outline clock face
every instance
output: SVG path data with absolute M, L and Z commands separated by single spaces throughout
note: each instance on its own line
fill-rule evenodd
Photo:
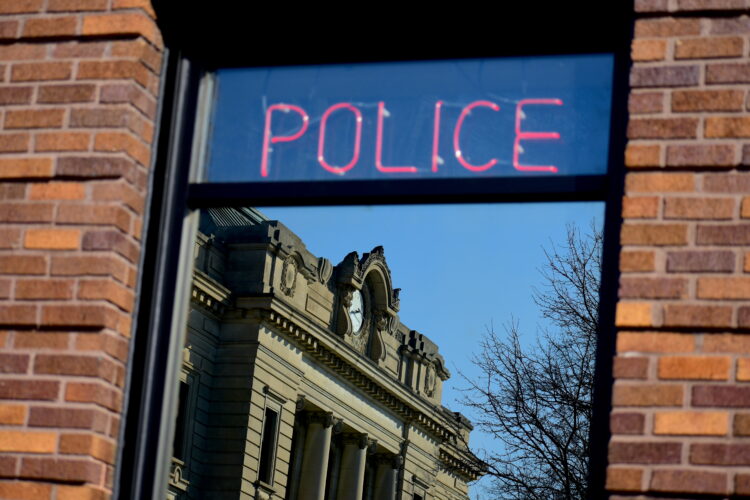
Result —
M 361 291 L 357 290 L 353 290 L 351 304 L 348 311 L 352 326 L 352 333 L 355 334 L 359 333 L 362 327 L 364 319 L 364 303 Z

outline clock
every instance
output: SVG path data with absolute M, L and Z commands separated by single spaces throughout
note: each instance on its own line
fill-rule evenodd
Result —
M 352 293 L 351 303 L 348 309 L 348 314 L 351 322 L 353 334 L 358 334 L 362 328 L 364 320 L 364 303 L 362 293 L 361 291 L 355 289 Z

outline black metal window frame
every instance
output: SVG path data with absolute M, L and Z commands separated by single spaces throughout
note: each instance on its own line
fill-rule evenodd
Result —
M 492 33 L 488 31 L 470 49 L 439 42 L 383 53 L 379 48 L 364 47 L 351 56 L 326 55 L 311 48 L 303 55 L 278 54 L 272 51 L 249 53 L 245 50 L 248 34 L 226 27 L 232 16 L 226 6 L 205 14 L 203 2 L 187 2 L 174 6 L 156 3 L 167 47 L 162 82 L 154 167 L 152 171 L 138 294 L 139 298 L 126 387 L 125 407 L 114 486 L 116 498 L 150 498 L 167 485 L 159 475 L 171 449 L 171 436 L 165 436 L 165 424 L 173 415 L 174 388 L 169 386 L 167 369 L 175 345 L 170 336 L 183 223 L 188 211 L 219 206 L 333 205 L 566 201 L 605 201 L 603 273 L 599 316 L 601 325 L 597 351 L 590 459 L 590 498 L 599 498 L 604 492 L 607 458 L 615 330 L 614 323 L 618 277 L 619 235 L 624 177 L 623 162 L 626 136 L 629 60 L 633 10 L 632 2 L 618 2 L 618 7 L 600 6 L 601 2 L 583 1 L 574 6 L 560 6 L 539 20 L 548 33 L 522 46 L 488 41 Z M 614 53 L 615 57 L 612 110 L 607 174 L 542 178 L 361 181 L 206 184 L 189 184 L 189 171 L 201 75 L 222 67 L 282 65 L 339 62 L 413 60 L 591 53 Z M 602 12 L 602 23 L 585 32 L 581 30 L 581 12 Z M 535 5 L 514 7 L 516 16 L 534 16 Z M 190 31 L 200 23 L 205 27 L 198 38 Z M 184 14 L 192 9 L 194 21 L 186 21 Z M 569 36 L 556 41 L 549 33 Z

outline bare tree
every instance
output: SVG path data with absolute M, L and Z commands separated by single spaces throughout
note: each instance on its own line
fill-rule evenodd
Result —
M 540 270 L 544 286 L 533 291 L 533 298 L 542 316 L 550 321 L 552 328 L 537 332 L 536 344 L 522 343 L 518 323 L 512 320 L 500 335 L 490 327 L 483 340 L 481 353 L 472 361 L 481 371 L 482 377 L 467 380 L 469 387 L 463 403 L 474 409 L 478 427 L 501 442 L 500 452 L 477 452 L 484 460 L 486 473 L 493 477 L 493 491 L 499 498 L 533 500 L 580 499 L 586 497 L 587 483 L 589 426 L 592 408 L 593 375 L 597 330 L 602 237 L 592 223 L 591 231 L 584 235 L 574 226 L 568 226 L 566 243 L 545 250 L 546 262 Z

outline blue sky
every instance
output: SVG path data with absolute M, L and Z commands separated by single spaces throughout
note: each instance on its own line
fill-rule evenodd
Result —
M 517 320 L 527 342 L 532 343 L 537 326 L 543 323 L 531 299 L 532 287 L 543 284 L 538 270 L 545 262 L 543 249 L 564 242 L 568 222 L 587 230 L 592 220 L 602 223 L 604 204 L 600 202 L 570 203 L 482 204 L 389 206 L 319 207 L 278 207 L 261 209 L 270 219 L 278 219 L 299 235 L 314 255 L 328 258 L 335 265 L 349 252 L 356 250 L 360 255 L 381 244 L 392 273 L 394 287 L 401 288 L 400 320 L 410 328 L 425 334 L 438 345 L 452 376 L 444 385 L 443 404 L 451 409 L 461 411 L 471 418 L 471 413 L 459 403 L 465 383 L 458 372 L 470 377 L 478 376 L 470 360 L 477 351 L 481 337 L 491 324 L 498 330 L 511 319 Z M 490 448 L 494 446 L 488 437 L 474 430 L 471 445 Z M 474 486 L 472 496 L 476 497 L 481 489 Z

